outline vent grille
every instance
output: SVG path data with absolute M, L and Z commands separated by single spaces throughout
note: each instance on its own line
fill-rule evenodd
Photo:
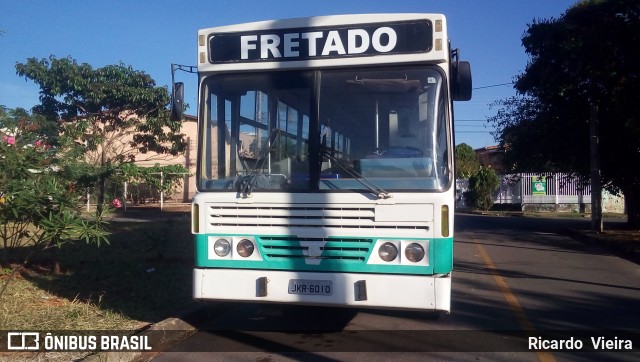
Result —
M 213 226 L 256 227 L 275 227 L 280 226 L 291 227 L 322 228 L 326 227 L 356 229 L 428 229 L 428 226 L 407 222 L 385 222 L 375 221 L 375 215 L 374 206 L 359 206 L 347 205 L 338 207 L 334 205 L 329 207 L 313 206 L 274 207 L 249 205 L 217 205 L 209 206 L 208 221 Z

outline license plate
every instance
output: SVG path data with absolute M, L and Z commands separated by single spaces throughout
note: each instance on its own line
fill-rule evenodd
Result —
M 317 280 L 295 279 L 290 279 L 288 287 L 288 293 L 291 294 L 314 295 L 332 295 L 333 291 L 332 281 L 328 280 Z

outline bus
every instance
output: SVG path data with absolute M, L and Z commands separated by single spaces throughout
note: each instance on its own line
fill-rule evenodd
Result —
M 453 101 L 471 99 L 471 68 L 450 45 L 444 14 L 358 14 L 314 17 L 257 22 L 204 29 L 198 32 L 198 119 L 197 192 L 192 201 L 192 231 L 195 241 L 195 264 L 193 272 L 193 295 L 196 300 L 257 302 L 450 312 L 455 203 Z M 184 91 L 175 83 L 173 100 L 176 117 L 181 117 Z

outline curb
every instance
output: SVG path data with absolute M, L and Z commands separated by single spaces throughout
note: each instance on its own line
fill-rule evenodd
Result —
M 146 336 L 154 351 L 130 351 L 108 352 L 101 352 L 87 356 L 80 361 L 93 362 L 114 362 L 150 360 L 155 355 L 168 349 L 194 334 L 197 332 L 197 328 L 184 320 L 193 320 L 199 316 L 205 309 L 200 304 L 189 310 L 181 317 L 171 317 L 152 325 L 148 328 L 133 335 Z

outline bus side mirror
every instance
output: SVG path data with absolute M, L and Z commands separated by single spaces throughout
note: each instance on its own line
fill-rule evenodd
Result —
M 470 63 L 466 61 L 457 61 L 452 63 L 452 78 L 451 76 L 452 85 L 453 101 L 469 101 L 472 97 L 472 79 L 471 74 Z
M 183 117 L 184 105 L 184 83 L 180 82 L 173 83 L 171 102 L 171 119 L 174 121 L 181 121 Z

